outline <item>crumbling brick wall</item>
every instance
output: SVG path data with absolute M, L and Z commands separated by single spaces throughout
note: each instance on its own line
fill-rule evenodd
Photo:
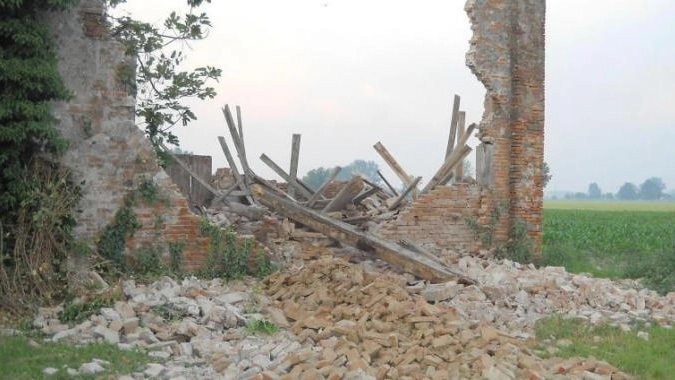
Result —
M 467 225 L 467 220 L 477 220 L 483 231 L 489 231 L 494 245 L 505 245 L 517 224 L 524 225 L 534 245 L 535 254 L 540 254 L 542 239 L 544 115 L 544 30 L 545 0 L 468 0 L 465 9 L 469 16 L 473 33 L 466 59 L 469 67 L 486 88 L 484 112 L 479 128 L 481 143 L 477 148 L 476 175 L 479 185 L 457 184 L 438 188 L 418 199 L 390 225 L 381 232 L 390 238 L 406 237 L 437 249 L 478 249 L 481 245 L 475 230 Z
M 128 253 L 133 253 L 145 247 L 159 249 L 168 257 L 168 243 L 184 243 L 183 260 L 186 269 L 195 269 L 205 262 L 208 249 L 208 240 L 201 236 L 201 219 L 189 211 L 187 202 L 165 172 L 158 166 L 153 148 L 142 132 L 134 123 L 134 97 L 131 93 L 134 59 L 125 55 L 122 46 L 107 35 L 103 2 L 99 0 L 82 0 L 73 10 L 44 14 L 44 20 L 51 28 L 58 46 L 59 70 L 73 97 L 70 101 L 55 103 L 53 109 L 60 131 L 72 144 L 62 161 L 73 170 L 75 178 L 82 185 L 83 195 L 76 218 L 76 238 L 94 243 L 105 227 L 111 223 L 117 210 L 122 206 L 125 198 L 147 180 L 159 186 L 161 196 L 166 202 L 139 202 L 134 210 L 143 226 L 127 243 Z

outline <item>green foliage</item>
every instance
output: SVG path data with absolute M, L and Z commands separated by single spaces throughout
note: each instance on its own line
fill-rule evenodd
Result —
M 160 188 L 157 184 L 150 180 L 143 180 L 140 184 L 136 192 L 143 200 L 149 204 L 153 204 L 161 200 L 160 197 Z
M 262 319 L 253 319 L 247 322 L 246 327 L 247 331 L 252 334 L 261 334 L 270 335 L 274 334 L 279 331 L 279 328 L 272 322 Z
M 3 359 L 0 363 L 0 372 L 2 379 L 24 380 L 41 379 L 69 379 L 74 378 L 66 373 L 66 368 L 79 368 L 82 364 L 90 362 L 94 359 L 104 359 L 112 363 L 96 378 L 114 378 L 143 370 L 148 360 L 148 353 L 138 350 L 120 350 L 114 345 L 103 343 L 95 343 L 84 345 L 74 345 L 70 343 L 53 343 L 40 341 L 40 345 L 30 345 L 28 337 L 20 336 L 0 336 L 0 355 Z M 48 377 L 41 371 L 48 367 L 59 369 L 56 374 Z M 79 376 L 78 378 L 91 378 Z
M 108 15 L 112 21 L 111 34 L 120 40 L 124 45 L 128 55 L 136 57 L 136 71 L 134 91 L 137 99 L 136 116 L 141 120 L 146 134 L 160 155 L 160 162 L 164 163 L 168 160 L 160 146 L 165 143 L 178 145 L 178 138 L 170 129 L 176 125 L 187 125 L 198 118 L 189 106 L 185 105 L 184 101 L 191 98 L 206 99 L 214 98 L 216 94 L 215 89 L 207 84 L 221 77 L 221 70 L 211 66 L 199 67 L 192 70 L 182 70 L 181 66 L 185 58 L 183 52 L 184 42 L 205 39 L 212 24 L 207 14 L 194 12 L 204 1 L 188 0 L 189 10 L 187 14 L 181 16 L 174 12 L 167 16 L 161 27 L 139 21 L 127 16 Z M 108 0 L 109 6 L 114 7 L 126 1 L 120 0 Z
M 663 191 L 665 190 L 666 186 L 661 178 L 653 177 L 646 180 L 640 185 L 640 189 L 639 194 L 641 199 L 646 200 L 660 200 L 663 196 Z
M 336 178 L 337 181 L 349 181 L 353 175 L 361 175 L 368 180 L 376 184 L 382 184 L 382 180 L 377 173 L 379 166 L 373 161 L 355 160 L 340 171 Z M 310 170 L 302 179 L 302 181 L 312 188 L 317 189 L 328 179 L 333 168 L 326 168 L 321 167 Z
M 169 242 L 170 264 L 170 269 L 173 273 L 178 274 L 182 273 L 183 271 L 182 267 L 183 255 L 185 244 L 184 242 Z
M 202 233 L 206 235 L 210 236 L 210 250 L 206 268 L 202 269 L 199 274 L 204 277 L 222 277 L 227 280 L 234 279 L 238 279 L 244 276 L 252 276 L 260 278 L 268 275 L 277 269 L 266 255 L 260 251 L 253 252 L 255 242 L 251 239 L 246 239 L 240 244 L 234 230 L 230 229 L 225 230 L 212 224 L 204 219 L 202 222 Z
M 639 192 L 637 187 L 635 184 L 627 182 L 623 184 L 617 193 L 617 198 L 621 200 L 635 200 L 639 198 Z
M 550 169 L 549 165 L 545 162 L 544 161 L 543 168 L 543 174 L 542 172 L 543 178 L 543 188 L 544 186 L 545 188 L 552 178 L 552 174 L 550 173 Z
M 161 258 L 161 254 L 155 247 L 144 247 L 134 254 L 134 264 L 132 268 L 132 272 L 143 277 L 155 277 L 167 274 L 169 270 L 162 260 Z
M 526 223 L 520 220 L 516 220 L 511 229 L 508 240 L 505 244 L 499 246 L 495 252 L 495 258 L 499 259 L 504 258 L 520 263 L 534 263 L 534 258 L 533 251 L 534 247 L 533 242 L 528 233 L 529 229 Z
M 567 319 L 559 315 L 555 315 L 538 321 L 535 327 L 536 337 L 539 342 L 537 346 L 542 356 L 548 356 L 545 347 L 563 339 L 569 340 L 572 344 L 559 346 L 556 356 L 569 357 L 594 357 L 600 360 L 606 361 L 626 372 L 641 379 L 670 379 L 675 371 L 675 354 L 672 349 L 675 345 L 675 330 L 657 326 L 635 325 L 631 331 L 624 331 L 618 327 L 606 324 L 592 325 L 587 321 L 580 319 Z M 649 334 L 649 342 L 637 337 L 637 331 L 642 331 Z
M 90 296 L 85 299 L 76 299 L 71 295 L 67 295 L 63 305 L 63 310 L 59 312 L 58 316 L 60 321 L 74 324 L 78 324 L 88 319 L 93 315 L 98 314 L 102 308 L 112 307 L 116 301 L 120 300 L 120 295 L 118 291 L 114 290 L 108 290 L 108 291 Z
M 637 211 L 567 210 L 544 208 L 543 255 L 544 265 L 565 266 L 570 272 L 586 272 L 597 276 L 627 278 L 642 278 L 646 285 L 662 293 L 675 290 L 675 231 L 672 227 L 675 223 L 675 212 Z
M 117 210 L 112 224 L 105 227 L 98 242 L 97 249 L 99 254 L 103 257 L 111 261 L 118 270 L 125 271 L 127 268 L 127 261 L 124 253 L 127 238 L 133 235 L 136 230 L 142 227 L 131 207 L 127 205 Z

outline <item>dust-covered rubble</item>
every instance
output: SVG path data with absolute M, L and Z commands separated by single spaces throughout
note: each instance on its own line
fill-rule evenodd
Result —
M 312 258 L 270 276 L 260 283 L 250 280 L 226 283 L 220 280 L 183 279 L 180 284 L 167 276 L 147 286 L 128 280 L 120 284 L 121 300 L 79 324 L 70 327 L 57 319 L 60 308 L 42 308 L 34 322 L 51 340 L 81 343 L 105 341 L 126 350 L 143 349 L 148 351 L 148 364 L 141 372 L 125 375 L 124 379 L 156 378 L 161 379 L 205 378 L 224 379 L 358 379 L 410 378 L 443 379 L 451 378 L 528 379 L 623 379 L 628 377 L 609 364 L 591 358 L 541 359 L 533 350 L 533 326 L 538 319 L 555 313 L 617 324 L 627 329 L 637 320 L 669 326 L 675 318 L 675 292 L 664 297 L 645 289 L 639 290 L 629 281 L 618 282 L 568 273 L 562 268 L 536 268 L 504 260 L 500 262 L 468 256 L 449 260 L 451 264 L 476 281 L 472 284 L 453 282 L 431 284 L 388 271 L 382 262 L 366 259 L 354 264 L 332 255 L 333 249 L 294 242 L 296 255 Z M 253 335 L 244 326 L 248 320 L 263 318 L 273 322 L 282 329 L 273 335 Z M 107 368 L 104 363 L 71 370 L 77 374 Z

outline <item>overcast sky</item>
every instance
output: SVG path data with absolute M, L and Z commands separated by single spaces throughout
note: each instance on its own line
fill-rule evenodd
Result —
M 430 179 L 443 160 L 448 135 L 453 93 L 460 94 L 468 123 L 480 121 L 485 90 L 464 64 L 471 32 L 463 1 L 331 0 L 216 0 L 202 7 L 215 25 L 207 40 L 189 45 L 190 65 L 214 65 L 224 70 L 215 99 L 193 104 L 199 120 L 187 128 L 175 128 L 184 149 L 213 156 L 215 166 L 226 166 L 216 136 L 228 136 L 220 108 L 226 103 L 242 106 L 246 149 L 255 172 L 273 180 L 275 176 L 258 158 L 263 151 L 284 168 L 288 168 L 292 133 L 302 133 L 299 174 L 319 166 L 345 165 L 356 159 L 375 160 L 391 181 L 397 180 L 371 146 L 381 140 L 408 173 Z M 604 192 L 616 192 L 622 183 L 629 181 L 639 184 L 649 177 L 660 176 L 670 189 L 675 188 L 675 36 L 675 0 L 549 0 L 547 5 L 546 46 L 546 97 L 545 156 L 554 176 L 546 191 L 586 191 L 589 183 L 597 182 Z M 158 22 L 172 10 L 183 8 L 185 0 L 130 0 L 125 7 L 134 17 Z

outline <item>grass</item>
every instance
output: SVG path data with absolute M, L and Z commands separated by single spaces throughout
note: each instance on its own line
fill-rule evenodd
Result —
M 639 379 L 672 379 L 675 372 L 675 329 L 669 329 L 658 326 L 646 326 L 630 331 L 624 331 L 617 327 L 606 325 L 591 326 L 587 321 L 575 319 L 566 319 L 561 316 L 555 315 L 538 321 L 535 328 L 537 338 L 539 342 L 549 340 L 554 344 L 561 339 L 569 340 L 572 344 L 558 347 L 559 351 L 555 356 L 568 357 L 594 357 L 612 364 L 623 371 L 632 375 Z M 649 333 L 649 340 L 647 341 L 637 336 L 637 331 L 643 331 Z M 545 352 L 544 346 L 537 347 Z
M 547 204 L 544 210 L 543 261 L 545 265 L 565 266 L 568 271 L 577 273 L 584 272 L 600 277 L 619 278 L 643 278 L 646 285 L 662 293 L 675 290 L 675 227 L 675 212 L 671 211 L 618 210 L 611 202 L 558 202 L 569 203 L 570 208 L 582 203 L 587 205 L 588 209 L 573 209 L 549 208 Z M 637 202 L 633 207 L 653 208 L 653 203 Z
M 94 343 L 81 346 L 65 343 L 46 343 L 40 342 L 40 347 L 32 347 L 27 337 L 23 336 L 0 336 L 0 379 L 38 379 L 47 377 L 42 371 L 49 366 L 60 370 L 48 379 L 72 379 L 66 372 L 67 367 L 78 369 L 81 364 L 89 362 L 96 358 L 110 362 L 106 372 L 101 373 L 94 377 L 79 376 L 78 379 L 108 378 L 117 374 L 113 378 L 138 371 L 145 367 L 145 363 L 149 362 L 147 354 L 141 351 L 122 351 L 113 345 L 101 343 Z

